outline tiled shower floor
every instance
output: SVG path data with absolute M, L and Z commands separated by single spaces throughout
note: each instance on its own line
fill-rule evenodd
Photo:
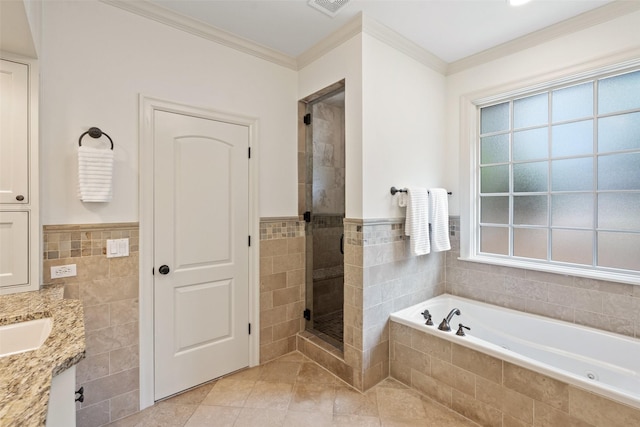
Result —
M 314 317 L 314 330 L 320 333 L 318 335 L 324 338 L 321 334 L 327 335 L 330 339 L 326 341 L 342 350 L 343 346 L 343 310 L 339 310 L 337 311 L 320 316 Z
M 113 427 L 192 427 L 196 426 L 233 427 L 390 427 L 478 427 L 478 425 L 394 380 L 388 379 L 364 393 L 360 393 L 298 352 L 294 352 L 266 364 L 245 370 L 216 381 L 211 382 L 165 400 L 132 416 L 109 424 Z

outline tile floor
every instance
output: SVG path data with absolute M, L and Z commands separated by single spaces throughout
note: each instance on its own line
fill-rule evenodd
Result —
M 152 426 L 183 427 L 205 426 L 228 427 L 331 427 L 338 426 L 357 427 L 361 426 L 392 427 L 446 427 L 461 426 L 478 427 L 476 424 L 423 396 L 392 379 L 388 379 L 363 394 L 351 388 L 345 383 L 300 353 L 294 352 L 261 366 L 245 370 L 168 399 L 129 417 L 109 424 L 114 427 Z

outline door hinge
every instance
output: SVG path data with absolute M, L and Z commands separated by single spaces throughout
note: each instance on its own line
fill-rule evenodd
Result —
M 248 158 L 251 158 L 251 147 L 248 147 Z
M 311 123 L 311 115 L 312 114 L 308 113 L 304 115 L 303 120 L 304 124 L 306 125 L 310 125 Z
M 155 275 L 155 268 L 152 268 L 152 275 Z
M 304 211 L 303 217 L 304 221 L 308 223 L 311 222 L 311 213 L 310 211 L 306 211 L 305 213 Z
M 251 323 L 249 323 L 248 326 L 248 333 L 250 336 L 251 332 Z
M 251 237 L 249 234 L 248 239 L 248 245 L 250 248 L 251 244 Z
M 303 317 L 308 321 L 310 321 L 311 317 L 311 310 L 307 308 L 303 312 Z

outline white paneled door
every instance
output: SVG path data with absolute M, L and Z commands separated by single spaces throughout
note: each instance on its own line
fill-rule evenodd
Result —
M 249 340 L 248 321 L 249 227 L 248 207 L 249 194 L 248 169 L 249 127 L 171 112 L 155 110 L 154 115 L 154 320 L 155 401 L 249 365 Z

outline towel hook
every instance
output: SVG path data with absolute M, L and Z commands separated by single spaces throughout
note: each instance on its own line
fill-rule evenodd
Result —
M 79 138 L 79 146 L 82 146 L 82 138 L 87 134 L 91 137 L 96 139 L 99 138 L 104 135 L 108 138 L 111 144 L 111 150 L 113 150 L 114 146 L 113 140 L 109 136 L 109 135 L 105 133 L 100 129 L 96 127 L 91 127 L 88 131 L 84 132 Z

